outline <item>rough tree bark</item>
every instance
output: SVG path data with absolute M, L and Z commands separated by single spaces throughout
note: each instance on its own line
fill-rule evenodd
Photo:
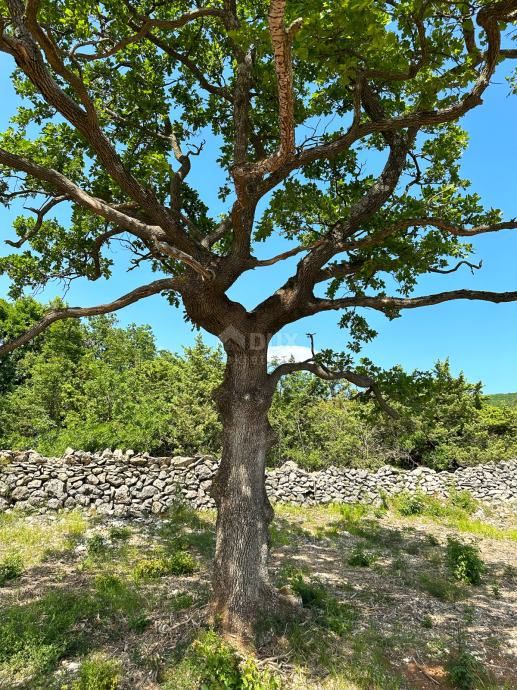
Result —
M 215 397 L 223 423 L 223 450 L 221 464 L 213 484 L 212 493 L 217 506 L 216 551 L 213 574 L 213 612 L 225 633 L 245 638 L 251 636 L 253 623 L 259 614 L 274 607 L 278 600 L 268 576 L 269 525 L 273 518 L 273 511 L 265 490 L 265 468 L 267 451 L 275 441 L 275 435 L 267 419 L 273 392 L 267 370 L 267 347 L 238 349 L 230 345 L 226 347 L 228 357 L 224 380 Z

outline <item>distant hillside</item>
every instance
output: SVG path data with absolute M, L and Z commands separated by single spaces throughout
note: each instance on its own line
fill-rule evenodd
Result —
M 488 403 L 495 406 L 499 407 L 506 406 L 510 406 L 514 407 L 517 406 L 517 392 L 513 393 L 507 393 L 495 394 L 487 395 Z

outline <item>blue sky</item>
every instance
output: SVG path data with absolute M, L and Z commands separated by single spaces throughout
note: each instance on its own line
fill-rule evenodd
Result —
M 483 381 L 486 392 L 517 391 L 517 304 L 494 305 L 488 303 L 460 301 L 401 313 L 402 317 L 389 323 L 381 314 L 369 314 L 370 321 L 379 332 L 378 338 L 364 348 L 363 353 L 381 366 L 388 367 L 400 363 L 407 369 L 428 369 L 439 359 L 449 358 L 454 372 L 463 370 L 469 379 Z M 470 134 L 471 142 L 463 160 L 462 174 L 473 182 L 472 190 L 480 193 L 486 205 L 501 208 L 505 218 L 517 217 L 517 135 L 517 97 L 510 97 L 504 73 L 499 72 L 486 94 L 483 106 L 467 114 L 462 123 Z M 483 259 L 483 268 L 473 276 L 467 271 L 445 276 L 434 276 L 421 281 L 418 290 L 421 294 L 463 287 L 501 291 L 517 289 L 517 230 L 477 237 L 475 241 L 476 260 Z M 195 334 L 183 320 L 181 312 L 174 310 L 160 297 L 153 297 L 118 312 L 121 323 L 150 323 L 161 347 L 176 350 L 192 342 Z M 155 277 L 148 271 L 127 274 L 120 270 L 110 281 L 75 282 L 65 297 L 70 305 L 90 305 L 108 301 Z M 307 346 L 307 331 L 316 332 L 317 346 L 343 350 L 347 341 L 347 334 L 337 327 L 338 315 L 324 314 L 293 324 L 275 338 L 274 344 L 284 346 Z M 280 285 L 295 266 L 294 260 L 246 274 L 230 291 L 230 296 L 251 307 Z M 226 210 L 217 198 L 218 172 L 214 162 L 217 151 L 216 143 L 208 140 L 202 158 L 195 158 L 189 182 L 200 190 L 203 199 L 216 214 Z M 7 56 L 0 55 L 0 128 L 4 129 L 18 102 L 9 81 L 11 62 Z M 11 222 L 14 214 L 0 207 L 0 253 L 6 253 L 2 240 L 12 237 Z M 288 245 L 278 238 L 258 247 L 257 255 L 272 256 Z M 46 299 L 63 292 L 57 284 L 46 290 L 39 298 Z M 0 277 L 0 297 L 5 295 L 8 282 Z M 215 343 L 215 339 L 207 335 L 206 342 Z M 116 257 L 123 266 L 124 255 Z

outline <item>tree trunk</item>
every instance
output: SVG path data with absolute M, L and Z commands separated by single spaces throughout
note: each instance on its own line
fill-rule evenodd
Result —
M 225 633 L 249 640 L 258 615 L 268 611 L 275 605 L 276 596 L 268 577 L 268 527 L 273 517 L 273 510 L 265 492 L 265 469 L 266 455 L 275 438 L 267 417 L 271 403 L 272 391 L 267 379 L 267 354 L 265 349 L 229 353 L 224 381 L 215 396 L 223 423 L 223 450 L 221 464 L 213 484 L 212 493 L 218 509 L 216 532 L 216 551 L 213 575 L 213 610 L 215 618 Z

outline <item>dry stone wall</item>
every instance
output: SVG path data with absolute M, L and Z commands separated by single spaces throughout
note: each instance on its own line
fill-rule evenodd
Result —
M 218 462 L 213 456 L 181 457 L 152 457 L 131 451 L 109 450 L 96 454 L 69 449 L 62 458 L 44 458 L 34 451 L 0 451 L 0 511 L 16 508 L 43 511 L 81 507 L 119 516 L 163 513 L 178 497 L 199 509 L 213 508 L 214 504 L 209 491 Z M 446 496 L 452 485 L 459 490 L 467 489 L 477 498 L 487 501 L 517 501 L 517 459 L 473 467 L 460 468 L 454 472 L 438 472 L 421 467 L 411 471 L 402 471 L 387 465 L 376 471 L 330 467 L 320 472 L 306 472 L 291 461 L 268 471 L 266 481 L 267 491 L 272 501 L 310 505 L 334 502 L 379 502 L 383 492 L 388 494 L 419 490 L 425 493 Z

